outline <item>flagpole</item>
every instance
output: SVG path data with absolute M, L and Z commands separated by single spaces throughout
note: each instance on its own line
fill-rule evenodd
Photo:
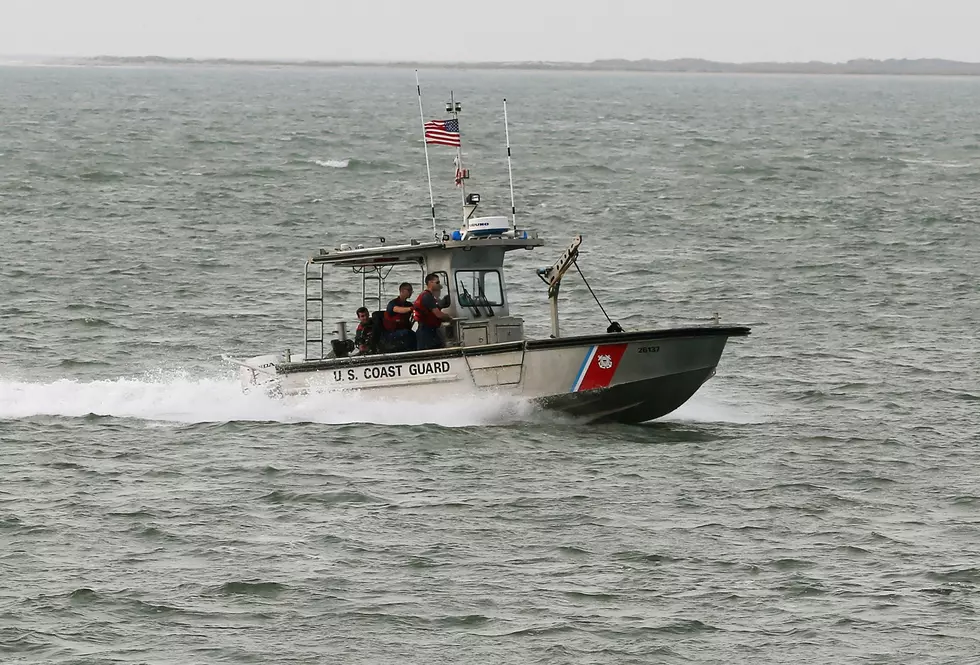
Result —
M 516 231 L 516 207 L 515 202 L 512 170 L 511 157 L 511 150 L 509 138 L 509 133 L 506 97 L 503 100 L 503 106 L 505 126 L 505 134 L 507 153 L 507 157 L 509 181 L 512 210 L 512 230 Z
M 451 100 L 446 109 L 451 112 L 456 121 L 460 136 L 460 143 L 457 147 L 456 165 L 459 178 L 459 184 L 461 192 L 461 211 L 463 226 L 464 229 L 466 225 L 466 203 L 465 182 L 461 148 L 461 127 L 459 127 L 459 113 L 461 109 L 461 104 L 455 101 L 454 95 L 454 91 L 451 90 Z
M 425 124 L 421 93 L 418 70 L 415 70 L 416 78 L 421 122 L 423 135 L 423 144 L 427 176 L 428 188 L 430 199 L 430 205 L 433 235 L 438 240 L 439 236 L 437 230 L 433 192 L 432 188 L 430 166 L 425 135 Z

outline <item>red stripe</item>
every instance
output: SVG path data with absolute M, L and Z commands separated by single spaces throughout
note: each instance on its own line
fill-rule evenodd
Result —
M 593 358 L 586 370 L 578 390 L 582 391 L 608 387 L 612 381 L 621 359 L 628 345 L 627 343 L 599 345 Z

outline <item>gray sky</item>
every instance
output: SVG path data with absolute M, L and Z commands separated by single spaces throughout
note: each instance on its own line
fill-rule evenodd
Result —
M 844 60 L 861 57 L 937 57 L 980 62 L 980 0 L 471 0 L 464 2 L 401 0 L 0 0 L 0 55 L 158 55 L 180 57 L 281 58 L 461 61 L 502 60 L 573 60 L 696 57 L 728 61 L 781 60 Z

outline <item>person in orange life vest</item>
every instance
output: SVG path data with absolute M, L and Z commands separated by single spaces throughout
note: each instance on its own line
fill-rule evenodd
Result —
M 432 272 L 425 277 L 425 289 L 418 297 L 415 302 L 415 318 L 418 323 L 416 335 L 418 350 L 441 348 L 445 347 L 445 342 L 440 332 L 442 322 L 453 320 L 450 315 L 442 311 L 439 295 L 441 288 L 440 277 Z
M 388 303 L 383 317 L 384 337 L 385 345 L 390 352 L 415 350 L 416 346 L 415 334 L 411 329 L 413 324 L 412 315 L 414 309 L 410 299 L 413 291 L 412 284 L 405 282 L 399 286 L 399 296 L 393 299 Z

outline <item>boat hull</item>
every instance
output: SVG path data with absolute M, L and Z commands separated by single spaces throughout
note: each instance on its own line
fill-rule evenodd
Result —
M 549 396 L 537 399 L 537 403 L 544 408 L 561 412 L 592 422 L 642 423 L 662 417 L 677 409 L 694 395 L 704 382 L 715 374 L 714 368 L 687 371 L 614 385 L 607 388 Z
M 748 335 L 748 327 L 698 326 L 683 328 L 524 341 L 473 347 L 460 347 L 428 351 L 317 360 L 261 356 L 242 363 L 242 383 L 247 390 L 261 385 L 286 395 L 318 390 L 357 390 L 397 399 L 433 399 L 483 391 L 529 399 L 541 406 L 590 421 L 636 423 L 662 417 L 685 403 L 714 373 L 729 337 Z

